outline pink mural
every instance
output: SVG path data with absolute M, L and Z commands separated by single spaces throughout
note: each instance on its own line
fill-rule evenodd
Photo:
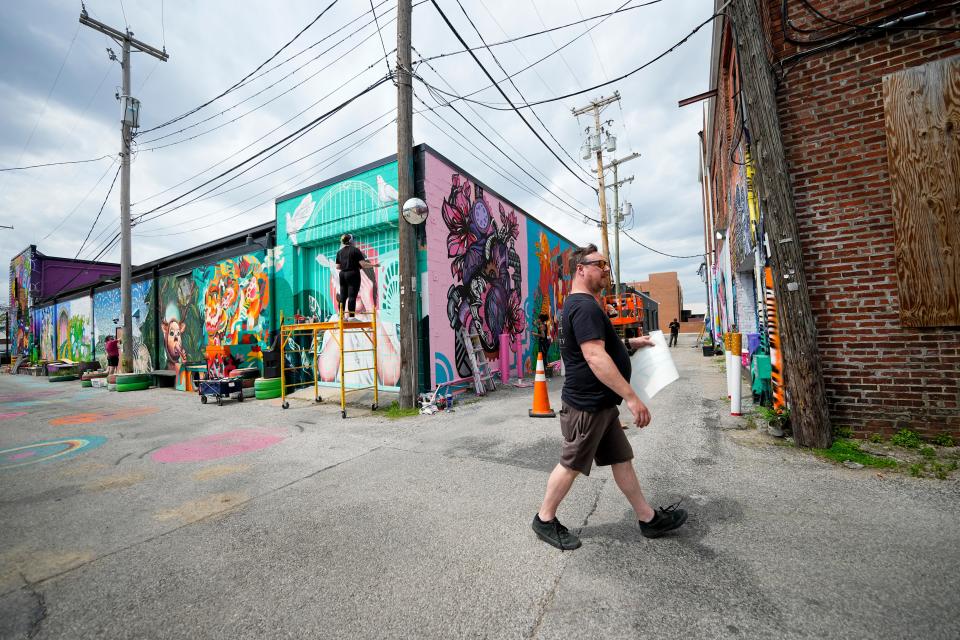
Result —
M 285 429 L 244 429 L 230 432 L 209 435 L 164 447 L 152 453 L 151 457 L 155 462 L 170 463 L 203 462 L 233 456 L 266 448 L 283 440 L 287 434 Z
M 426 167 L 425 194 L 431 214 L 426 223 L 427 259 L 426 283 L 430 321 L 430 342 L 433 366 L 433 383 L 437 384 L 470 375 L 465 348 L 457 334 L 460 328 L 477 331 L 490 360 L 498 358 L 501 333 L 523 341 L 526 327 L 528 242 L 526 214 L 487 191 L 470 177 L 428 152 L 425 159 Z

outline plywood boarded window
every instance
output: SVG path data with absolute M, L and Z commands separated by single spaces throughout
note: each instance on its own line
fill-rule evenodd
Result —
M 891 74 L 883 78 L 885 120 L 895 234 L 895 250 L 899 288 L 901 323 L 907 327 L 960 326 L 960 55 Z

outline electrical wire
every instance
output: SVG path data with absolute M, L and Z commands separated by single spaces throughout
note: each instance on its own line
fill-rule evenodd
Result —
M 323 151 L 368 127 L 384 117 L 395 111 L 390 109 L 357 128 L 330 142 L 280 167 L 215 195 L 219 196 L 251 184 L 283 169 Z M 272 186 L 267 189 L 232 204 L 208 215 L 213 215 L 243 203 L 268 191 L 273 191 L 289 181 L 313 170 L 329 161 L 329 157 L 278 184 Z M 352 143 L 344 150 L 336 152 L 334 156 L 351 151 L 357 146 L 362 143 L 394 122 L 395 118 L 379 128 L 358 143 Z M 215 197 L 211 195 L 197 200 L 198 202 Z M 160 229 L 150 229 L 146 231 L 156 231 Z
M 507 78 L 511 85 L 517 93 L 521 100 L 526 101 L 526 99 L 521 91 L 504 67 L 497 56 L 487 44 L 482 34 L 464 8 L 461 0 L 457 0 L 457 3 L 467 20 L 478 36 L 490 55 Z M 581 170 L 587 177 L 592 179 L 592 176 L 567 152 L 565 147 L 560 143 L 535 110 L 531 108 L 531 112 L 543 128 L 555 143 L 573 163 L 573 165 Z
M 150 144 L 182 133 L 227 113 L 281 83 L 334 49 L 346 41 L 372 23 L 372 21 L 364 24 L 348 34 L 338 41 L 306 62 L 272 83 L 223 110 L 176 131 L 162 135 L 143 141 L 142 144 Z M 301 80 L 297 86 L 288 89 L 243 115 L 246 115 L 289 93 L 294 89 L 300 88 L 308 81 L 351 53 L 358 47 L 377 34 L 376 30 L 361 40 L 355 47 Z M 174 143 L 144 149 L 153 150 L 173 146 Z M 230 120 L 227 124 L 237 121 L 240 117 Z M 392 18 L 384 26 L 393 22 L 396 18 Z M 194 136 L 183 141 L 194 139 L 199 136 Z M 216 130 L 219 126 L 207 131 Z M 375 62 L 379 63 L 379 59 Z
M 191 115 L 197 112 L 236 89 L 245 81 L 275 58 L 283 51 L 292 44 L 327 13 L 339 0 L 332 0 L 332 2 L 326 7 L 290 40 L 252 71 L 239 81 L 215 97 L 192 109 L 182 114 L 153 127 L 140 131 L 141 134 L 156 130 L 170 125 Z
M 201 195 L 205 195 L 214 189 L 219 188 L 271 157 L 302 137 L 359 98 L 385 83 L 389 78 L 384 76 L 360 92 L 314 119 L 292 133 L 252 155 L 214 177 L 174 198 L 135 217 L 137 221 L 148 221 L 168 214 L 197 199 L 196 198 L 180 204 L 168 210 L 159 212 L 164 208 L 177 202 L 217 180 L 224 177 L 268 152 L 272 152 L 217 186 Z M 146 215 L 157 213 L 152 217 L 146 219 Z
M 118 166 L 117 170 L 101 206 L 83 242 L 74 257 L 76 259 L 87 243 L 93 230 L 98 222 L 112 191 L 120 172 L 122 165 Z
M 104 172 L 81 200 L 75 205 L 73 209 L 64 216 L 41 240 L 45 240 L 51 236 L 55 232 L 78 210 L 89 197 L 109 172 L 113 165 L 111 163 Z
M 233 204 L 210 213 L 198 217 L 202 219 L 208 219 L 221 212 L 248 201 L 267 192 L 275 193 L 281 185 L 286 185 L 306 173 L 313 171 L 305 181 L 322 173 L 345 156 L 358 148 L 374 137 L 381 131 L 396 122 L 396 117 L 364 138 L 318 163 L 278 184 L 268 188 Z M 190 229 L 167 233 L 136 233 L 142 237 L 164 237 L 191 233 L 208 228 L 221 225 L 225 222 L 236 218 L 257 208 L 275 201 L 275 197 L 271 195 L 268 199 L 258 203 L 233 215 L 217 219 L 213 222 Z
M 494 85 L 497 90 L 511 106 L 513 110 L 540 142 L 557 160 L 567 171 L 583 184 L 595 191 L 598 189 L 586 181 L 575 171 L 569 167 L 566 163 L 543 138 L 516 107 L 474 52 L 469 51 L 470 56 Z M 469 49 L 468 45 L 450 21 L 440 7 L 436 0 L 430 1 L 447 26 L 464 48 Z M 470 20 L 468 15 L 458 0 L 458 3 L 466 16 Z
M 452 110 L 492 146 L 519 169 L 562 203 L 574 211 L 579 213 L 578 209 L 565 200 L 561 198 L 542 182 L 527 171 L 524 167 L 520 166 L 512 156 L 506 153 L 481 131 L 477 127 L 472 120 L 468 119 L 454 106 L 427 87 L 427 91 L 436 102 Z M 476 117 L 500 138 L 516 155 L 521 158 L 550 183 L 550 178 L 534 163 L 527 158 L 506 138 L 494 127 L 487 122 L 472 105 L 466 103 Z M 577 199 L 557 185 L 557 190 L 562 192 L 575 202 L 588 209 L 593 208 Z M 435 73 L 439 72 L 427 61 L 427 66 Z M 452 86 L 443 76 L 439 76 L 448 86 Z
M 63 161 L 31 165 L 14 167 L 0 168 L 0 172 L 24 170 L 54 166 L 58 166 L 96 162 L 103 159 L 115 157 L 112 155 L 104 155 L 99 157 L 89 159 L 73 161 Z
M 530 108 L 544 104 L 560 101 L 594 91 L 627 78 L 650 66 L 671 53 L 684 44 L 703 27 L 719 17 L 723 17 L 722 12 L 712 15 L 698 25 L 683 38 L 655 57 L 630 71 L 608 81 L 577 91 L 532 102 L 523 103 L 506 107 L 500 107 L 487 102 L 475 100 L 469 97 L 489 87 L 478 90 L 465 95 L 452 94 L 436 87 L 430 86 L 439 92 L 455 100 L 462 100 L 483 106 L 489 109 L 500 111 L 512 111 L 516 109 Z M 430 84 L 417 74 L 417 79 L 426 85 Z
M 668 257 L 678 259 L 704 258 L 704 254 L 698 254 L 682 256 L 666 253 L 653 248 L 639 241 L 622 228 L 620 232 L 635 243 L 652 252 Z
M 458 148 L 468 153 L 495 173 L 558 212 L 568 216 L 582 222 L 584 217 L 580 214 L 574 214 L 559 208 L 532 189 L 517 180 L 497 167 L 495 161 L 455 127 L 448 122 L 435 108 L 428 106 L 414 91 L 414 97 L 424 106 L 424 110 L 415 112 L 438 131 L 448 137 Z M 489 161 L 483 159 L 473 151 L 454 139 L 449 130 L 456 132 L 466 143 L 472 146 Z M 446 128 L 437 124 L 427 117 L 427 112 L 437 117 L 445 124 Z
M 384 40 L 382 30 L 379 24 L 377 15 L 373 4 L 373 0 L 370 0 L 371 12 L 373 15 L 374 21 L 381 44 L 387 68 L 387 72 L 392 75 L 393 72 L 390 63 Z M 385 26 L 390 23 L 386 23 Z
M 165 189 L 150 195 L 135 203 L 134 206 L 138 205 L 153 199 L 158 196 L 169 192 L 178 187 L 208 172 L 232 158 L 236 156 L 285 126 L 310 109 L 319 104 L 324 100 L 329 97 L 374 66 L 379 62 L 379 58 L 367 68 L 345 81 L 329 92 L 324 96 L 282 123 L 261 136 L 201 171 Z

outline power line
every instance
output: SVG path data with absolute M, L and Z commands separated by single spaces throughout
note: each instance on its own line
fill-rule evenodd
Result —
M 516 84 L 492 50 L 487 44 L 479 30 L 464 8 L 461 0 L 457 0 L 457 3 L 469 23 L 485 46 L 490 55 L 507 78 L 511 85 L 517 93 L 521 100 L 526 101 L 526 99 Z M 569 153 L 543 121 L 538 113 L 532 108 L 531 112 L 543 128 L 569 159 L 573 162 L 573 166 L 578 168 L 590 178 L 590 175 Z
M 605 82 L 580 90 L 562 95 L 536 101 L 524 103 L 507 107 L 500 107 L 490 103 L 476 100 L 469 97 L 489 87 L 478 90 L 465 95 L 452 94 L 436 87 L 430 86 L 435 90 L 456 100 L 461 100 L 480 105 L 492 110 L 503 111 L 512 111 L 524 108 L 529 108 L 553 102 L 565 100 L 569 98 L 592 92 L 625 79 L 648 67 L 671 53 L 684 44 L 703 27 L 724 14 L 719 13 L 711 16 L 699 24 L 689 33 L 670 47 L 652 59 L 622 75 Z M 425 84 L 430 84 L 417 74 L 416 78 Z
M 339 0 L 332 0 L 332 2 L 325 8 L 290 40 L 252 71 L 239 81 L 218 95 L 204 103 L 184 113 L 151 128 L 145 129 L 140 132 L 141 134 L 161 128 L 183 119 L 202 109 L 236 89 L 247 79 L 266 65 L 294 42 L 327 13 Z
M 76 259 L 85 246 L 103 211 L 118 177 L 120 172 L 121 167 L 118 166 L 117 170 L 102 204 L 84 240 L 74 257 Z
M 527 127 L 541 143 L 557 160 L 568 172 L 585 185 L 596 191 L 596 188 L 591 185 L 567 165 L 553 149 L 532 126 L 519 110 L 515 107 L 510 99 L 479 59 L 473 51 L 469 51 L 470 56 L 494 85 L 500 94 L 504 97 Z M 436 0 L 431 0 L 431 2 L 446 24 L 451 31 L 464 48 L 468 49 L 470 48 L 442 10 Z M 467 15 L 465 9 L 463 14 Z
M 389 60 L 381 28 L 378 21 L 376 11 L 373 5 L 373 0 L 370 0 L 371 12 L 373 16 L 376 28 L 381 44 L 387 68 L 388 74 L 392 74 L 393 72 Z M 386 23 L 385 26 L 390 23 Z
M 621 232 L 628 238 L 637 244 L 652 252 L 668 257 L 678 259 L 683 259 L 702 258 L 705 254 L 699 254 L 683 256 L 675 255 L 663 252 L 653 248 L 641 242 L 628 233 L 621 227 Z
M 78 210 L 89 197 L 108 173 L 112 166 L 110 164 L 96 182 L 87 193 L 74 207 L 74 208 L 61 219 L 54 228 L 49 231 L 41 240 L 45 240 L 51 236 L 56 231 Z
M 549 176 L 534 163 L 530 160 L 493 126 L 483 118 L 474 106 L 468 102 L 466 104 L 477 119 L 485 125 L 511 149 L 516 155 L 522 159 L 548 182 L 552 182 Z M 437 103 L 456 111 L 449 101 L 440 97 L 427 86 L 427 90 L 431 96 Z M 558 185 L 555 185 L 557 190 L 563 193 L 586 209 L 592 209 L 592 205 L 587 205 Z M 430 62 L 424 61 L 428 68 L 432 70 L 452 91 L 453 87 L 439 72 Z M 552 193 L 551 189 L 532 176 L 530 176 L 533 179 L 542 187 L 553 195 L 576 211 L 576 209 Z M 514 159 L 506 154 L 494 144 L 490 142 L 500 152 L 525 173 L 530 174 L 516 163 Z M 473 122 L 465 119 L 468 125 L 477 130 Z M 416 48 L 412 47 L 413 51 L 420 55 Z M 462 118 L 464 118 L 463 114 L 457 113 Z M 481 136 L 485 135 L 478 130 Z
M 301 161 L 322 151 L 366 128 L 394 111 L 390 109 L 352 131 L 284 165 L 225 191 L 215 194 L 219 196 L 251 184 L 296 163 Z M 280 183 L 237 202 L 210 214 L 211 215 L 240 204 L 267 191 L 273 190 L 295 178 L 314 169 L 330 160 L 329 157 Z M 335 153 L 334 158 L 338 154 L 348 152 L 391 124 L 391 121 L 382 126 L 361 141 L 353 143 L 344 150 Z M 214 196 L 206 196 L 197 200 L 198 202 Z M 151 229 L 147 231 L 156 231 L 160 229 Z
M 320 53 L 274 82 L 227 108 L 221 111 L 171 133 L 144 140 L 141 144 L 150 144 L 182 133 L 227 113 L 281 83 L 334 49 L 346 41 L 372 23 L 371 21 L 362 25 Z M 354 51 L 350 50 L 301 80 L 297 86 L 290 88 L 245 114 L 246 115 L 287 94 L 294 89 L 301 88 L 303 84 Z M 373 32 L 361 40 L 356 46 L 358 47 L 374 36 L 378 32 Z M 145 150 L 153 150 L 167 147 L 180 142 L 173 143 L 145 149 Z M 226 124 L 239 120 L 241 116 L 230 121 Z M 223 125 L 208 130 L 207 132 L 215 130 Z M 194 136 L 183 141 L 190 140 L 200 136 Z M 385 26 L 394 20 L 390 19 Z
M 24 166 L 0 168 L 0 172 L 24 170 L 54 166 L 58 166 L 96 162 L 103 159 L 109 158 L 113 159 L 113 155 L 104 155 L 99 157 L 90 159 L 71 161 L 62 161 Z
M 148 215 L 157 212 L 161 209 L 178 201 L 238 169 L 244 165 L 274 149 L 272 153 L 261 159 L 214 188 L 218 188 L 238 177 L 290 145 L 330 117 L 346 107 L 360 97 L 370 92 L 387 81 L 389 77 L 385 76 L 366 88 L 292 133 L 252 155 L 216 176 L 172 199 L 139 215 L 134 219 L 144 222 L 161 217 L 195 200 L 188 201 L 166 211 L 161 212 L 150 218 L 143 219 Z M 201 195 L 206 195 L 209 191 Z
M 377 129 L 364 138 L 318 163 L 278 184 L 272 186 L 244 199 L 213 212 L 199 216 L 200 219 L 209 218 L 221 212 L 250 200 L 267 192 L 276 192 L 281 185 L 285 185 L 305 174 L 311 172 L 310 177 L 303 179 L 308 180 L 321 173 L 351 152 L 363 145 L 384 129 L 394 123 L 397 119 L 393 119 Z M 276 199 L 271 195 L 267 200 L 258 203 L 236 214 L 218 219 L 211 223 L 190 229 L 167 233 L 139 233 L 140 237 L 164 237 L 189 233 L 219 225 L 227 221 L 234 219 L 259 207 L 271 203 Z M 152 231 L 156 231 L 174 226 L 169 225 Z

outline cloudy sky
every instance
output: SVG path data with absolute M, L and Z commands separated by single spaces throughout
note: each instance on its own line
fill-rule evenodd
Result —
M 269 159 L 216 190 L 180 208 L 159 207 L 286 136 L 386 75 L 385 48 L 393 65 L 396 28 L 394 0 L 375 0 L 383 44 L 372 21 L 370 0 L 339 0 L 290 46 L 237 89 L 190 116 L 154 131 L 145 131 L 200 106 L 247 76 L 305 27 L 333 0 L 257 2 L 217 0 L 86 0 L 89 15 L 118 29 L 128 24 L 136 38 L 170 53 L 166 63 L 144 54 L 133 54 L 131 93 L 142 102 L 141 125 L 131 172 L 133 215 L 147 214 L 133 232 L 133 263 L 146 262 L 274 218 L 273 198 L 395 152 L 395 88 L 388 82 L 366 94 Z M 570 110 L 617 89 L 623 99 L 603 112 L 618 140 L 617 157 L 638 151 L 642 157 L 622 166 L 620 177 L 636 176 L 620 193 L 635 211 L 631 236 L 658 251 L 683 256 L 702 252 L 701 196 L 698 180 L 698 137 L 702 119 L 701 105 L 678 109 L 677 101 L 708 89 L 709 25 L 669 55 L 627 79 L 580 96 L 544 104 L 535 110 L 559 146 L 527 109 L 523 113 L 572 170 L 564 168 L 513 113 L 462 101 L 454 103 L 462 114 L 549 191 L 519 169 L 447 106 L 428 112 L 415 98 L 414 140 L 433 146 L 505 197 L 576 242 L 599 242 L 599 230 L 570 208 L 598 217 L 595 193 L 577 179 L 593 180 L 578 152 L 588 119 L 573 117 Z M 121 49 L 104 35 L 79 24 L 80 3 L 64 0 L 7 3 L 0 29 L 0 168 L 110 156 L 96 162 L 0 173 L 0 225 L 15 225 L 14 231 L 0 229 L 0 259 L 5 263 L 31 243 L 48 255 L 75 257 L 103 203 L 107 202 L 80 257 L 91 258 L 107 245 L 119 227 L 119 180 L 106 198 L 118 166 L 120 66 L 108 58 L 106 48 Z M 502 85 L 512 101 L 537 101 L 588 88 L 631 71 L 670 48 L 710 15 L 711 0 L 667 0 L 491 49 L 510 75 L 573 41 L 553 55 Z M 625 0 L 459 0 L 488 45 L 617 9 Z M 445 92 L 463 96 L 488 86 L 488 79 L 469 55 L 461 53 L 418 64 L 417 71 L 433 90 L 415 81 L 415 93 L 432 108 Z M 701 307 L 706 294 L 696 272 L 701 258 L 673 259 L 652 252 L 621 236 L 623 280 L 644 279 L 650 272 L 679 271 L 688 306 Z M 413 8 L 414 60 L 463 50 L 428 0 Z M 456 0 L 437 1 L 470 46 L 483 44 Z M 470 99 L 496 106 L 506 104 L 497 90 L 488 87 Z M 498 82 L 505 76 L 487 50 L 476 54 Z M 100 258 L 119 262 L 119 247 L 113 247 Z M 176 202 L 194 199 L 219 181 Z M 649 0 L 632 0 L 627 8 Z

